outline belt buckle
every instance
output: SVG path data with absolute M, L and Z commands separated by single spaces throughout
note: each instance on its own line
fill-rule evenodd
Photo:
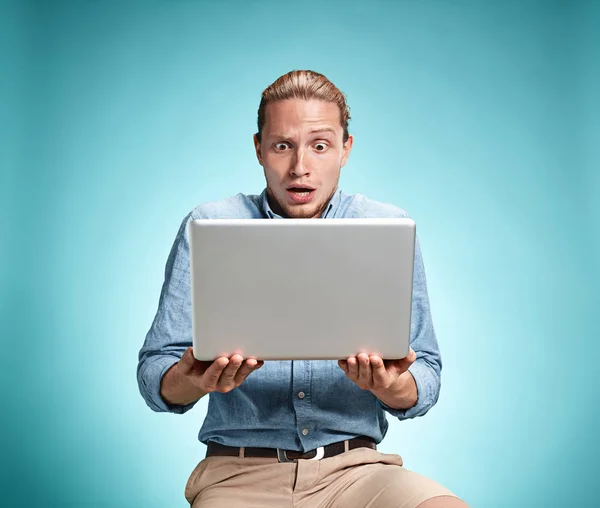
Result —
M 286 450 L 277 448 L 277 458 L 280 463 L 294 463 L 298 461 L 298 459 L 291 459 L 287 457 Z M 323 446 L 317 448 L 315 456 L 308 459 L 301 459 L 304 460 L 319 460 L 323 458 L 325 453 Z
M 308 460 L 319 460 L 323 458 L 325 453 L 324 451 L 324 447 L 323 446 L 316 448 L 316 452 L 315 456 L 309 459 L 305 459 Z

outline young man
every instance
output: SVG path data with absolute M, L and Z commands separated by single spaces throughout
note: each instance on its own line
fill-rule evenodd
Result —
M 194 359 L 191 346 L 191 320 L 188 221 L 205 218 L 265 218 L 406 217 L 402 209 L 372 201 L 361 195 L 348 195 L 337 188 L 340 175 L 352 148 L 353 138 L 348 132 L 349 111 L 344 96 L 325 76 L 311 71 L 293 71 L 279 78 L 263 92 L 258 114 L 258 132 L 254 137 L 257 158 L 264 171 L 267 185 L 262 195 L 238 195 L 220 202 L 200 205 L 184 219 L 167 262 L 166 275 L 157 313 L 139 355 L 138 380 L 142 395 L 153 410 L 184 413 L 202 397 L 210 393 L 210 406 L 198 438 L 207 445 L 207 456 L 192 472 L 184 493 L 192 507 L 214 508 L 257 507 L 356 507 L 455 508 L 468 506 L 444 487 L 403 467 L 401 456 L 375 451 L 388 429 L 385 412 L 402 420 L 423 415 L 437 402 L 440 386 L 441 360 L 430 314 L 424 269 L 418 242 L 415 251 L 410 355 L 406 359 L 385 362 L 380 357 L 363 354 L 340 361 L 309 361 L 263 362 L 236 356 L 219 358 L 210 364 Z

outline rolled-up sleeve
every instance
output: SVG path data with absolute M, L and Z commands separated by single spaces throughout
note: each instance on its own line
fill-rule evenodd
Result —
M 418 396 L 417 403 L 412 408 L 404 410 L 394 409 L 379 401 L 383 408 L 392 415 L 402 420 L 424 415 L 436 404 L 440 393 L 442 362 L 438 344 L 432 320 L 423 261 L 418 239 L 415 246 L 413 281 L 413 292 L 411 314 L 411 332 L 410 343 L 417 356 L 415 362 L 410 366 L 409 371 L 415 380 Z
M 192 345 L 190 275 L 188 223 L 195 218 L 191 212 L 185 218 L 181 224 L 166 264 L 165 277 L 160 296 L 157 312 L 138 356 L 137 377 L 140 393 L 150 408 L 158 412 L 184 413 L 193 407 L 194 403 L 183 406 L 175 406 L 167 404 L 160 395 L 160 387 L 162 378 L 168 369 L 180 359 L 187 348 Z

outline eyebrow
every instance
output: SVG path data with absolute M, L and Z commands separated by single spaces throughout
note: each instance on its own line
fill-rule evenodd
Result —
M 330 132 L 334 134 L 335 134 L 335 130 L 332 128 L 327 127 L 325 128 L 314 129 L 308 132 L 311 134 L 325 132 Z
M 336 134 L 335 130 L 333 128 L 327 127 L 323 127 L 325 128 L 319 128 L 313 129 L 309 131 L 309 134 L 313 134 L 329 132 L 329 133 Z M 290 137 L 285 135 L 281 133 L 274 133 L 270 135 L 275 138 L 286 139 L 290 139 Z

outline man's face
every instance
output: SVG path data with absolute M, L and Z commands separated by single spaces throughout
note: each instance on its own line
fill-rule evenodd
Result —
M 335 103 L 315 100 L 290 99 L 268 104 L 265 113 L 265 121 L 260 144 L 255 134 L 254 141 L 258 161 L 263 166 L 266 179 L 269 202 L 274 212 L 290 218 L 311 218 L 320 217 L 337 188 L 341 169 L 345 165 L 353 143 L 352 135 L 344 144 L 339 108 Z

